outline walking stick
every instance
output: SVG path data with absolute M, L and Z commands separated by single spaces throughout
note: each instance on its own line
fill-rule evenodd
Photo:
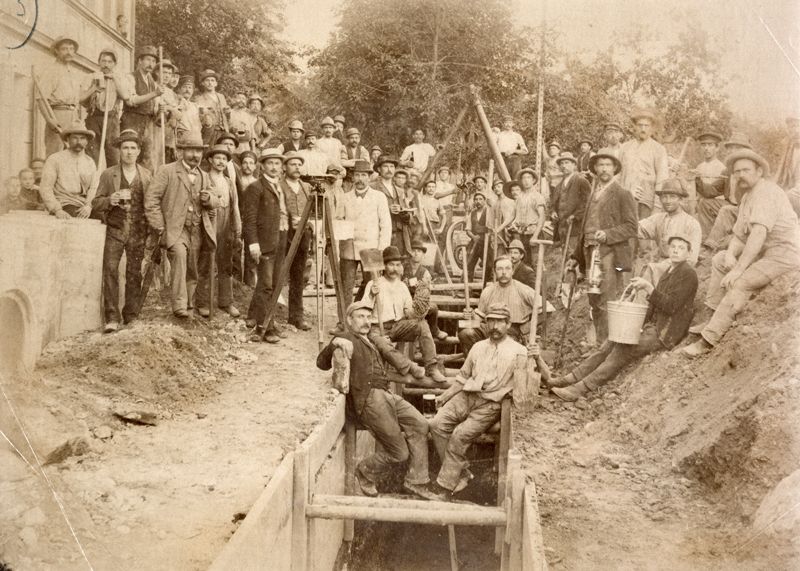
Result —
M 160 110 L 161 132 L 161 143 L 162 151 L 161 155 L 162 161 L 162 165 L 166 164 L 166 130 L 167 126 L 165 120 L 165 113 Z M 162 46 L 159 46 L 159 79 L 163 86 L 164 85 L 163 74 L 163 50 Z
M 317 276 L 318 306 L 318 339 L 319 349 L 322 350 L 324 343 L 324 339 L 323 335 L 324 329 L 324 292 L 321 287 L 324 283 L 324 258 L 325 236 L 326 204 L 324 198 L 322 204 L 322 219 L 320 220 L 318 216 L 318 203 L 319 197 L 315 192 L 315 220 L 320 229 L 320 236 L 315 236 L 316 244 L 315 251 L 317 255 L 318 265 L 321 261 L 321 269 L 319 265 L 316 267 L 321 270 Z M 323 255 L 320 255 L 320 248 L 323 248 Z
M 555 367 L 561 367 L 561 362 L 563 350 L 563 346 L 565 341 L 573 298 L 577 283 L 577 270 L 572 270 L 568 273 L 572 273 L 565 316 L 559 343 L 557 354 L 555 361 Z
M 105 142 L 107 134 L 107 130 L 109 106 L 108 93 L 109 95 L 109 79 L 105 77 L 105 97 L 104 114 L 99 147 L 100 153 L 98 156 L 98 164 L 92 178 L 86 197 L 87 204 L 91 204 L 99 187 L 100 176 L 105 169 L 106 171 L 107 159 L 105 152 Z
M 565 241 L 564 242 L 559 274 L 559 282 L 555 294 L 556 299 L 560 296 L 562 290 L 564 275 L 564 271 L 569 249 L 569 243 L 574 222 L 574 219 L 570 219 L 568 225 Z
M 545 245 L 553 245 L 551 240 L 532 239 L 530 243 L 538 245 L 538 250 L 535 286 L 535 301 L 538 305 L 541 298 L 541 303 L 539 309 L 546 312 L 546 303 L 541 296 L 541 291 L 542 277 L 544 262 L 544 249 Z M 546 368 L 542 366 L 541 357 L 536 358 L 536 364 L 535 371 L 530 359 L 528 365 L 528 377 L 529 389 L 528 393 L 535 399 L 538 394 L 542 373 Z M 529 339 L 529 344 L 536 343 L 538 322 L 538 312 L 536 306 L 532 312 Z

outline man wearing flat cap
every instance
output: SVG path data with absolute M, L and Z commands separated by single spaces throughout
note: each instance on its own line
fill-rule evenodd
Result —
M 231 110 L 224 95 L 218 91 L 219 77 L 215 70 L 207 69 L 199 74 L 199 83 L 201 87 L 201 92 L 195 96 L 195 102 L 198 106 L 203 127 L 203 140 L 206 145 L 215 144 L 219 135 L 230 131 L 229 120 Z
M 617 299 L 622 294 L 624 273 L 632 270 L 633 264 L 632 240 L 637 236 L 637 225 L 636 204 L 631 193 L 622 188 L 616 181 L 615 177 L 622 167 L 619 159 L 601 149 L 590 161 L 590 170 L 597 180 L 579 231 L 575 249 L 566 265 L 569 271 L 579 266 L 584 275 L 592 271 L 592 260 L 596 260 L 602 275 L 599 286 L 600 293 L 589 293 L 590 313 L 597 344 L 602 344 L 608 338 L 607 301 Z
M 137 317 L 142 302 L 141 297 L 142 278 L 141 269 L 144 254 L 148 228 L 144 210 L 144 195 L 152 179 L 152 174 L 145 168 L 137 163 L 140 147 L 138 136 L 134 130 L 124 130 L 113 143 L 119 150 L 120 164 L 107 168 L 100 176 L 97 193 L 92 202 L 92 215 L 106 223 L 106 233 L 103 258 L 103 298 L 105 326 L 104 331 L 108 333 L 118 330 L 120 323 L 129 323 Z M 125 305 L 119 310 L 119 265 L 123 252 L 126 256 L 125 279 Z
M 579 152 L 576 160 L 577 164 L 577 170 L 579 174 L 588 180 L 591 180 L 591 174 L 588 167 L 590 158 L 595 154 L 593 150 L 593 143 L 591 139 L 587 137 L 583 137 L 578 141 L 579 147 Z
M 71 38 L 63 36 L 56 39 L 51 46 L 51 50 L 55 57 L 55 61 L 40 70 L 34 71 L 41 93 L 36 92 L 36 100 L 47 125 L 45 131 L 45 154 L 48 156 L 63 149 L 64 145 L 62 131 L 72 126 L 80 118 L 79 107 L 81 96 L 81 83 L 85 75 L 70 65 L 74 60 L 78 49 L 78 42 Z
M 90 74 L 85 82 L 81 96 L 81 104 L 87 109 L 86 127 L 96 134 L 87 151 L 98 165 L 101 150 L 99 146 L 103 129 L 105 110 L 108 110 L 106 125 L 106 135 L 104 152 L 106 165 L 110 167 L 116 165 L 118 161 L 118 148 L 115 143 L 119 135 L 121 113 L 124 102 L 131 95 L 126 92 L 125 82 L 115 73 L 117 62 L 117 54 L 112 48 L 105 48 L 100 51 L 98 59 L 100 71 Z
M 689 332 L 699 333 L 700 339 L 683 351 L 688 357 L 695 357 L 707 352 L 720 343 L 727 330 L 732 326 L 737 315 L 746 305 L 751 296 L 782 274 L 800 268 L 800 239 L 797 216 L 791 206 L 785 192 L 769 179 L 769 165 L 765 159 L 751 150 L 742 150 L 729 156 L 727 160 L 728 169 L 737 179 L 737 190 L 742 195 L 732 237 L 726 250 L 716 253 L 712 259 L 712 271 L 706 295 L 706 316 L 713 311 L 708 321 L 694 326 Z
M 546 199 L 551 200 L 557 188 L 564 176 L 559 168 L 558 161 L 562 151 L 561 145 L 556 140 L 552 140 L 547 146 L 547 152 L 543 158 L 544 174 L 548 185 L 544 188 L 547 193 Z
M 696 215 L 701 227 L 704 237 L 708 234 L 720 209 L 726 202 L 722 191 L 727 177 L 725 165 L 717 156 L 722 139 L 721 135 L 712 131 L 705 131 L 696 138 L 701 147 L 703 158 L 694 170 L 695 178 L 695 186 L 697 197 Z
M 95 135 L 79 121 L 61 130 L 67 148 L 51 155 L 46 159 L 41 179 L 39 193 L 45 208 L 59 219 L 67 219 L 71 217 L 88 218 L 91 213 L 92 203 L 96 189 L 92 189 L 92 181 L 96 172 L 96 164 L 85 152 L 88 145 Z
M 128 95 L 121 117 L 120 124 L 120 130 L 132 129 L 137 132 L 141 145 L 141 150 L 138 161 L 152 172 L 154 164 L 152 160 L 153 144 L 155 133 L 155 119 L 160 109 L 157 98 L 164 93 L 164 88 L 156 82 L 152 75 L 157 63 L 158 52 L 154 46 L 144 46 L 136 54 L 136 70 L 124 78 L 125 82 L 124 88 Z
M 647 218 L 655 208 L 659 209 L 660 205 L 655 204 L 655 191 L 660 189 L 669 176 L 668 154 L 664 146 L 654 140 L 652 136 L 655 126 L 655 115 L 651 110 L 641 109 L 635 111 L 630 115 L 635 129 L 635 138 L 623 143 L 619 159 L 622 165 L 622 170 L 620 178 L 620 185 L 631 193 L 637 204 L 638 219 Z
M 421 129 L 416 129 L 413 134 L 413 143 L 405 147 L 400 157 L 400 163 L 407 167 L 416 169 L 421 172 L 425 172 L 430 161 L 436 153 L 436 149 L 429 143 L 425 142 L 425 132 Z
M 216 209 L 219 204 L 218 195 L 212 190 L 208 174 L 199 168 L 205 149 L 203 142 L 199 139 L 186 139 L 177 144 L 179 160 L 163 166 L 156 172 L 150 185 L 145 191 L 145 213 L 152 231 L 161 236 L 161 245 L 166 248 L 171 268 L 170 292 L 173 315 L 182 319 L 189 318 L 188 310 L 208 303 L 208 299 L 200 299 L 195 296 L 198 280 L 198 264 L 200 259 L 208 259 L 216 253 Z

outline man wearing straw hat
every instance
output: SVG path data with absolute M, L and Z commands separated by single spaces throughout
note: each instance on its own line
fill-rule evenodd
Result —
M 106 225 L 106 233 L 103 258 L 103 297 L 105 324 L 104 332 L 109 333 L 117 330 L 121 321 L 127 324 L 137 317 L 141 301 L 141 290 L 142 282 L 141 267 L 144 256 L 147 233 L 147 223 L 144 211 L 144 194 L 152 179 L 152 174 L 136 162 L 140 151 L 140 142 L 135 130 L 124 130 L 113 143 L 119 150 L 120 164 L 106 169 L 100 176 L 97 193 L 92 202 L 93 216 L 102 219 Z M 119 265 L 123 252 L 126 257 L 125 280 L 125 304 L 121 312 L 118 306 L 119 294 Z
M 92 203 L 92 184 L 97 168 L 93 160 L 86 154 L 85 150 L 95 134 L 79 122 L 62 129 L 62 136 L 66 144 L 66 148 L 47 157 L 43 170 L 39 193 L 46 210 L 60 219 L 67 219 L 71 217 L 88 218 L 91 213 Z
M 646 109 L 637 109 L 631 115 L 631 120 L 634 124 L 636 137 L 623 144 L 619 156 L 622 166 L 620 185 L 634 196 L 638 206 L 638 219 L 646 218 L 653 211 L 655 204 L 655 191 L 660 189 L 669 176 L 668 154 L 665 147 L 652 138 L 656 120 L 655 114 L 651 111 Z
M 637 227 L 636 205 L 632 195 L 626 191 L 616 182 L 615 177 L 622 167 L 619 159 L 601 149 L 590 161 L 590 169 L 597 181 L 579 231 L 575 249 L 566 265 L 569 270 L 579 266 L 585 274 L 592 271 L 593 250 L 597 251 L 596 258 L 602 277 L 600 283 L 600 293 L 589 293 L 590 313 L 598 345 L 604 343 L 608 334 L 606 304 L 621 295 L 624 272 L 631 271 L 633 254 L 630 242 L 636 237 Z
M 648 302 L 643 328 L 637 344 L 621 343 L 607 340 L 583 361 L 570 373 L 561 378 L 551 377 L 549 383 L 553 392 L 562 400 L 570 402 L 575 401 L 588 392 L 596 390 L 612 379 L 629 363 L 650 353 L 674 348 L 686 335 L 694 313 L 693 303 L 698 284 L 696 272 L 687 261 L 692 248 L 689 237 L 677 234 L 669 237 L 669 267 L 656 284 L 641 277 L 633 278 L 629 287 L 645 292 Z
M 195 307 L 195 294 L 198 278 L 198 259 L 213 256 L 216 248 L 216 232 L 215 215 L 219 202 L 216 192 L 212 191 L 208 174 L 199 169 L 205 147 L 201 139 L 186 139 L 178 143 L 179 160 L 159 168 L 145 192 L 145 212 L 149 225 L 161 238 L 161 245 L 166 248 L 171 268 L 171 305 L 174 316 L 185 320 L 189 315 L 188 310 Z M 196 301 L 208 303 L 206 299 Z
M 143 46 L 136 55 L 136 68 L 134 72 L 126 77 L 125 89 L 129 95 L 121 116 L 120 125 L 121 130 L 132 129 L 136 131 L 141 143 L 141 152 L 138 161 L 152 171 L 153 163 L 151 159 L 154 133 L 154 123 L 159 107 L 156 99 L 164 93 L 164 88 L 155 81 L 152 75 L 158 60 L 158 50 L 152 46 Z
M 45 152 L 47 157 L 64 148 L 62 131 L 79 120 L 79 105 L 81 98 L 81 83 L 85 74 L 70 65 L 74 60 L 79 47 L 78 42 L 69 37 L 62 36 L 55 39 L 50 48 L 55 57 L 55 61 L 37 73 L 35 79 L 41 92 L 36 95 L 37 102 L 47 125 L 45 132 Z
M 290 151 L 298 152 L 306 148 L 304 137 L 305 131 L 303 124 L 300 120 L 295 119 L 290 122 L 288 127 L 290 138 L 277 147 L 281 153 L 286 153 Z
M 742 150 L 729 156 L 727 162 L 729 172 L 737 178 L 737 191 L 742 193 L 737 217 L 733 229 L 733 235 L 726 250 L 716 253 L 712 260 L 712 271 L 706 295 L 705 306 L 713 313 L 708 321 L 692 327 L 691 333 L 699 333 L 700 339 L 683 350 L 687 357 L 696 357 L 709 351 L 719 343 L 751 296 L 782 274 L 800 268 L 800 238 L 797 218 L 784 191 L 769 179 L 769 165 L 765 159 L 751 150 Z
M 117 61 L 117 54 L 112 48 L 103 48 L 99 54 L 98 61 L 100 71 L 90 75 L 82 93 L 81 103 L 87 108 L 86 127 L 96 134 L 87 151 L 98 164 L 101 150 L 99 146 L 107 110 L 105 147 L 104 152 L 107 167 L 117 165 L 118 148 L 115 143 L 119 135 L 120 125 L 120 116 L 123 104 L 129 95 L 125 90 L 125 86 L 115 72 Z
M 359 130 L 355 127 L 351 127 L 346 130 L 345 135 L 346 145 L 342 147 L 340 159 L 340 164 L 348 169 L 352 169 L 357 160 L 362 160 L 369 161 L 369 152 L 364 146 L 360 144 L 361 140 L 361 135 Z

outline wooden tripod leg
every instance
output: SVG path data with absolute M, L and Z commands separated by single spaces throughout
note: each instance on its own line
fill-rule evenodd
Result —
M 345 307 L 344 286 L 340 270 L 340 266 L 338 250 L 338 243 L 335 236 L 333 228 L 333 209 L 329 203 L 324 210 L 326 231 L 331 243 L 328 253 L 329 262 L 334 278 L 337 302 L 337 313 L 339 321 L 343 327 L 345 322 L 344 315 L 347 308 Z M 322 199 L 328 201 L 330 197 L 326 196 Z

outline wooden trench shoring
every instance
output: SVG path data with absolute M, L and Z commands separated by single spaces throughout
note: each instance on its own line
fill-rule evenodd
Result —
M 500 554 L 502 571 L 547 570 L 541 532 L 535 486 L 526 482 L 521 466 L 521 456 L 512 449 L 498 466 L 498 497 L 503 498 L 496 507 L 455 503 L 391 498 L 370 498 L 354 495 L 356 462 L 374 449 L 374 441 L 367 431 L 357 431 L 345 418 L 345 395 L 336 395 L 333 409 L 300 446 L 284 458 L 259 498 L 211 566 L 210 571 L 246 570 L 333 571 L 346 559 L 352 544 L 355 520 L 404 522 L 448 526 L 452 549 L 453 525 L 475 525 L 497 527 L 495 550 Z M 501 438 L 505 435 L 511 445 L 511 416 L 507 406 Z

